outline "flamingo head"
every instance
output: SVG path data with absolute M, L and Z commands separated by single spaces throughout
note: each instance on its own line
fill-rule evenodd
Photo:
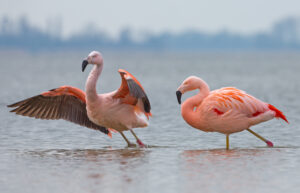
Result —
M 176 92 L 178 103 L 181 104 L 181 98 L 184 93 L 190 91 L 197 89 L 199 89 L 199 82 L 203 81 L 199 78 L 195 76 L 191 76 L 187 78 L 183 81 L 183 82 L 178 88 Z
M 99 65 L 99 66 L 103 65 L 103 59 L 101 53 L 97 51 L 92 51 L 88 56 L 87 58 L 83 60 L 82 65 L 82 70 L 83 72 L 88 64 Z

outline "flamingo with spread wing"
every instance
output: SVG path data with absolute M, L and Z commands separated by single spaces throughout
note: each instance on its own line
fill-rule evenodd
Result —
M 120 69 L 119 72 L 121 76 L 122 82 L 119 89 L 110 93 L 101 94 L 97 94 L 96 88 L 96 84 L 103 68 L 103 59 L 101 54 L 96 51 L 92 51 L 82 63 L 82 71 L 84 71 L 87 65 L 91 64 L 94 66 L 87 79 L 85 89 L 86 87 L 86 92 L 74 87 L 68 86 L 62 86 L 10 105 L 7 106 L 15 108 L 10 112 L 15 112 L 16 114 L 41 119 L 62 119 L 93 129 L 98 130 L 110 136 L 111 138 L 111 132 L 119 132 L 125 140 L 129 146 L 135 146 L 126 137 L 122 132 L 130 130 L 140 147 L 146 147 L 131 129 L 135 128 L 148 126 L 149 115 L 151 117 L 151 107 L 147 96 L 143 88 L 136 78 L 127 71 Z
M 178 103 L 181 104 L 181 96 L 186 92 L 198 89 L 200 90 L 198 94 L 187 99 L 181 106 L 181 112 L 184 119 L 187 123 L 193 127 L 206 132 L 219 132 L 226 135 L 226 149 L 229 149 L 229 135 L 236 132 L 247 130 L 260 139 L 267 143 L 267 145 L 272 147 L 273 143 L 254 132 L 248 127 L 276 118 L 280 118 L 288 123 L 288 122 L 284 114 L 272 105 L 261 101 L 241 90 L 231 87 L 222 88 L 217 90 L 211 91 L 205 81 L 195 76 L 191 76 L 186 79 L 179 87 L 176 92 Z

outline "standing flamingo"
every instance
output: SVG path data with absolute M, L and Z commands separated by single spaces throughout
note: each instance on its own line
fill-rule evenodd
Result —
M 193 127 L 206 132 L 218 132 L 226 135 L 226 149 L 229 149 L 229 135 L 233 133 L 242 131 L 246 129 L 260 139 L 267 143 L 268 146 L 273 147 L 273 143 L 271 141 L 267 140 L 248 128 L 252 126 L 272 119 L 275 117 L 282 119 L 288 123 L 288 122 L 284 114 L 272 105 L 266 103 L 261 101 L 241 90 L 231 87 L 222 88 L 211 92 L 207 83 L 198 77 L 190 76 L 180 85 L 176 92 L 178 103 L 181 104 L 181 96 L 186 92 L 197 89 L 201 90 L 198 94 L 186 100 L 181 107 L 181 112 L 184 119 L 187 123 Z
M 103 68 L 103 59 L 100 53 L 96 51 L 92 51 L 82 63 L 82 71 L 84 71 L 87 65 L 91 64 L 94 66 L 87 79 L 86 84 L 86 92 L 74 87 L 68 86 L 62 86 L 21 101 L 7 106 L 16 108 L 11 111 L 17 114 L 42 119 L 62 119 L 73 122 L 80 125 L 103 132 L 111 137 L 111 132 L 116 130 L 121 134 L 129 146 L 136 146 L 130 142 L 122 132 L 125 131 L 130 130 L 140 147 L 146 147 L 131 129 L 135 128 L 148 126 L 149 115 L 151 117 L 151 107 L 147 96 L 142 86 L 135 77 L 125 70 L 119 69 L 122 81 L 121 85 L 119 89 L 110 93 L 102 94 L 97 94 L 96 87 L 97 80 L 101 73 Z

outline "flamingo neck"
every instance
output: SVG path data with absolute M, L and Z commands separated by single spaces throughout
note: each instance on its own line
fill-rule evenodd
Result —
M 87 79 L 86 84 L 86 96 L 88 101 L 93 101 L 97 99 L 97 92 L 96 87 L 97 81 L 102 71 L 103 67 L 103 65 L 94 65 L 94 66 Z
M 201 120 L 201 113 L 200 115 L 197 111 L 197 109 L 205 98 L 209 95 L 210 91 L 208 86 L 203 80 L 203 83 L 199 84 L 199 85 L 198 89 L 200 90 L 199 93 L 194 96 L 187 99 L 182 105 L 181 109 L 182 115 L 185 121 L 192 126 L 200 129 L 202 121 Z

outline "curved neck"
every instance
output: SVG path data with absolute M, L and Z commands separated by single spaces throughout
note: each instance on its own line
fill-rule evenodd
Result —
M 86 87 L 86 94 L 87 100 L 91 101 L 96 100 L 97 96 L 96 86 L 97 82 L 98 79 L 102 71 L 103 67 L 103 65 L 94 65 L 94 66 L 87 79 L 85 89 Z
M 201 116 L 198 112 L 197 114 L 197 109 L 203 100 L 205 98 L 209 95 L 210 91 L 209 87 L 208 86 L 203 80 L 199 80 L 199 86 L 200 87 L 196 88 L 200 90 L 198 94 L 194 96 L 189 98 L 183 103 L 181 108 L 182 114 L 183 117 L 186 122 L 192 126 L 195 127 L 199 128 L 200 127 L 199 123 L 201 123 Z

